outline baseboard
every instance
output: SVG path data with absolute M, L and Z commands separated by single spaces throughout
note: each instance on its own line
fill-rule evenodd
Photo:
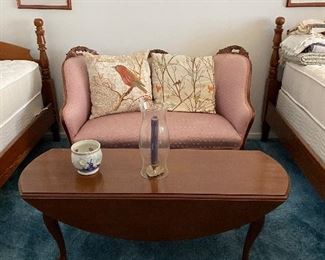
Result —
M 254 133 L 249 133 L 247 138 L 250 139 L 260 139 L 261 137 L 261 132 L 252 132 Z
M 252 132 L 254 133 L 249 133 L 248 135 L 248 139 L 261 139 L 261 137 L 262 133 L 260 132 Z M 278 137 L 272 130 L 269 135 L 270 140 L 271 139 L 275 139 L 278 138 Z
M 52 140 L 52 132 L 48 131 L 44 136 L 43 139 L 48 140 Z M 61 131 L 63 132 L 60 132 L 60 138 L 65 139 L 67 139 L 67 137 L 65 133 L 66 132 Z

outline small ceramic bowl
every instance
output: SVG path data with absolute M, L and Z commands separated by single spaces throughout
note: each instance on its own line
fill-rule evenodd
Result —
M 101 147 L 99 142 L 95 140 L 84 140 L 74 143 L 71 147 L 71 157 L 72 163 L 76 169 L 77 169 L 79 174 L 84 175 L 91 175 L 95 173 L 99 170 L 99 167 L 102 160 L 102 152 L 100 148 Z

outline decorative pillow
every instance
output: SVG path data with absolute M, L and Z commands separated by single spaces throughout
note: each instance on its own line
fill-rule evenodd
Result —
M 110 114 L 133 111 L 139 110 L 139 102 L 142 98 L 151 100 L 152 98 L 150 71 L 149 64 L 147 60 L 149 51 L 144 52 L 140 52 L 129 55 L 114 56 L 102 55 L 93 55 L 88 53 L 84 53 L 86 61 L 89 76 L 91 103 L 92 103 L 90 119 Z
M 151 64 L 153 91 L 153 95 L 155 102 L 165 103 L 168 107 L 168 111 L 197 112 L 212 113 L 216 113 L 215 108 L 215 95 L 214 72 L 214 64 L 212 56 L 200 57 L 194 58 L 182 55 L 161 54 L 153 53 L 151 55 Z

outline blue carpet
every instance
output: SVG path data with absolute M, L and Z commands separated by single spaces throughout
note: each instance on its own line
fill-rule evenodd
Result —
M 248 140 L 247 149 L 255 149 L 264 151 L 280 162 L 290 175 L 292 187 L 288 201 L 266 216 L 265 227 L 257 239 L 251 252 L 251 259 L 305 259 L 309 260 L 320 259 L 325 259 L 325 203 L 319 197 L 285 150 L 278 141 L 272 140 L 266 143 L 262 143 L 256 140 Z M 101 236 L 82 231 L 63 224 L 61 224 L 66 243 L 69 259 L 187 259 L 240 259 L 243 244 L 247 230 L 247 226 L 217 235 L 193 240 L 170 242 L 149 242 L 129 241 Z M 52 147 L 67 147 L 67 141 L 57 143 L 42 141 L 22 164 L 14 175 L 0 191 L 0 259 L 47 259 L 56 259 L 58 252 L 55 242 L 48 234 L 42 222 L 41 213 L 20 199 L 17 187 L 17 182 L 21 171 L 34 157 Z

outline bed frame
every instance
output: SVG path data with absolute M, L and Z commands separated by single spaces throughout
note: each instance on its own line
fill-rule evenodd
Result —
M 40 114 L 11 142 L 0 154 L 0 187 L 2 187 L 17 167 L 24 159 L 32 149 L 51 127 L 53 138 L 56 142 L 60 139 L 59 130 L 59 118 L 55 93 L 54 82 L 50 74 L 48 58 L 46 52 L 46 44 L 44 34 L 43 23 L 42 19 L 38 18 L 34 20 L 34 24 L 36 27 L 36 32 L 38 48 L 40 54 L 39 59 L 34 59 L 30 54 L 30 50 L 25 48 L 8 43 L 0 42 L 0 60 L 29 60 L 37 62 L 39 64 L 42 80 L 42 95 L 44 108 Z
M 310 147 L 276 110 L 276 106 L 278 94 L 281 87 L 281 82 L 277 80 L 278 67 L 279 63 L 279 54 L 280 44 L 282 39 L 283 25 L 285 22 L 285 18 L 281 17 L 277 17 L 275 22 L 277 27 L 274 29 L 273 46 L 273 50 L 270 63 L 269 73 L 266 82 L 266 86 L 264 100 L 264 106 L 262 120 L 262 141 L 267 141 L 271 127 L 275 132 L 281 141 L 290 153 L 297 164 L 324 200 L 325 198 L 325 166 L 321 161 L 318 156 L 314 153 Z

